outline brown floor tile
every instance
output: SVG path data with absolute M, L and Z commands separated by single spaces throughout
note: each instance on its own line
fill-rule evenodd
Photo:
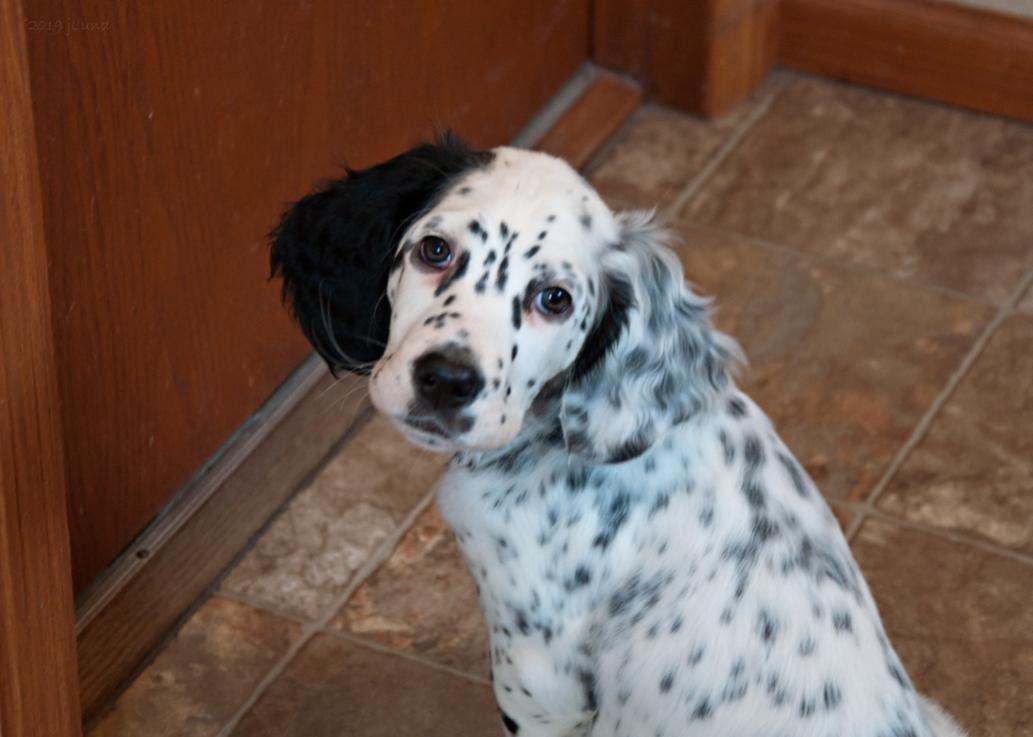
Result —
M 778 96 L 771 109 L 684 210 L 690 219 L 781 243 L 805 251 L 836 256 L 844 261 L 946 287 L 996 301 L 1008 296 L 1033 257 L 1033 126 L 980 115 L 841 84 L 796 76 Z
M 943 409 L 924 438 L 901 468 L 877 505 L 883 510 L 939 527 L 970 532 L 997 543 L 1033 554 L 1033 316 L 1016 316 L 1005 321 Z
M 232 733 L 234 737 L 340 737 L 345 734 L 366 737 L 453 737 L 459 735 L 501 735 L 502 731 L 490 688 L 390 655 L 374 652 L 326 634 L 319 634 L 302 650 L 284 673 L 274 682 Z
M 865 497 L 947 381 L 992 313 L 992 308 L 937 292 L 916 290 L 890 278 L 845 269 L 786 250 L 771 249 L 737 238 L 683 227 L 681 253 L 688 279 L 716 299 L 716 323 L 741 342 L 751 364 L 742 378 L 744 388 L 769 413 L 787 442 L 828 497 L 859 500 Z
M 1006 558 L 871 519 L 865 522 L 853 547 L 879 605 L 890 636 L 918 689 L 943 704 L 975 737 L 1011 737 L 1033 733 L 1033 613 L 1029 592 L 1033 590 L 1033 568 Z
M 88 737 L 204 737 L 215 734 L 246 700 L 252 690 L 286 651 L 299 634 L 297 625 L 239 603 L 213 597 L 201 607 L 120 697 L 112 710 L 88 732 Z
M 296 497 L 222 583 L 222 589 L 283 612 L 311 620 L 319 617 L 348 584 L 356 569 L 362 565 L 378 544 L 388 537 L 412 507 L 434 486 L 447 459 L 418 450 L 406 442 L 379 414 L 369 421 L 319 474 L 312 484 Z
M 646 208 L 669 204 L 702 170 L 706 164 L 750 113 L 771 94 L 763 90 L 750 101 L 739 106 L 728 114 L 712 121 L 696 118 L 664 108 L 649 105 L 641 107 L 626 125 L 619 141 L 590 176 L 592 183 L 606 199 L 615 199 L 621 204 Z
M 441 518 L 435 505 L 426 511 L 407 534 L 390 559 L 356 591 L 331 625 L 335 629 L 374 640 L 386 646 L 420 655 L 439 663 L 483 677 L 488 677 L 487 636 L 473 580 L 468 572 L 453 536 Z

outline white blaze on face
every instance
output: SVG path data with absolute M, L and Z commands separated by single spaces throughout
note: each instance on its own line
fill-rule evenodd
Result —
M 613 215 L 590 186 L 566 163 L 544 154 L 500 147 L 492 164 L 455 182 L 443 199 L 411 225 L 399 242 L 399 261 L 387 284 L 392 316 L 389 340 L 384 355 L 372 371 L 371 389 L 372 402 L 416 443 L 439 449 L 494 449 L 503 447 L 517 437 L 529 407 L 544 384 L 571 366 L 595 320 L 600 282 L 598 257 L 604 247 L 616 241 L 618 230 Z M 422 356 L 441 351 L 462 353 L 478 371 L 484 386 L 467 406 L 439 412 L 426 404 L 413 380 L 414 366 Z M 566 305 L 562 294 L 542 290 L 559 289 L 569 296 L 569 308 L 556 315 L 548 308 Z M 406 421 L 429 421 L 440 430 L 414 427 Z M 448 263 L 434 263 L 447 250 Z

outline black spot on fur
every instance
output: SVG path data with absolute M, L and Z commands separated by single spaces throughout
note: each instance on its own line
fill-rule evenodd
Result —
M 539 251 L 541 246 L 537 244 L 527 250 L 524 254 L 524 259 L 530 259 L 534 257 Z
M 509 259 L 505 255 L 500 263 L 496 278 L 496 287 L 499 292 L 503 291 L 508 280 L 508 271 Z
M 435 296 L 439 296 L 452 286 L 451 285 L 462 278 L 465 274 L 469 265 L 470 257 L 469 252 L 463 252 L 460 256 L 455 267 L 443 281 L 439 285 L 434 292 Z
M 507 731 L 512 735 L 518 735 L 520 730 L 519 724 L 507 714 L 500 710 L 501 719 Z
M 518 296 L 514 296 L 512 302 L 512 323 L 515 330 L 519 330 L 521 326 L 522 307 L 520 298 Z
M 660 694 L 667 694 L 672 688 L 674 683 L 675 677 L 674 671 L 668 671 L 661 679 L 659 686 Z
M 833 613 L 832 618 L 834 630 L 840 633 L 847 633 L 852 632 L 852 619 L 848 611 L 838 611 Z
M 746 414 L 746 406 L 740 397 L 733 397 L 728 402 L 728 413 L 734 418 L 738 419 L 744 417 Z
M 779 452 L 777 457 L 789 476 L 798 495 L 805 498 L 809 496 L 809 491 L 807 482 L 803 472 L 796 461 L 784 453 Z
M 487 240 L 488 234 L 478 221 L 472 220 L 468 225 L 468 230 L 476 236 L 480 238 L 482 242 Z

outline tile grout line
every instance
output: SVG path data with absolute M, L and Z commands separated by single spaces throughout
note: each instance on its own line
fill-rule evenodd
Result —
M 1001 305 L 970 348 L 941 391 L 919 421 L 882 476 L 864 500 L 856 509 L 856 515 L 845 535 L 849 542 L 854 540 L 867 516 L 873 512 L 880 497 L 912 452 L 924 438 L 940 411 L 957 389 L 961 382 L 981 355 L 1002 323 L 1014 313 L 1014 309 L 1033 282 L 1033 267 L 1021 277 L 1015 290 Z
M 732 134 L 706 163 L 703 168 L 674 199 L 671 203 L 661 210 L 664 218 L 672 221 L 676 219 L 676 215 L 701 188 L 739 146 L 756 124 L 764 118 L 785 88 L 785 80 L 780 80 L 775 83 L 766 100 L 762 101 L 737 127 Z
M 488 686 L 492 685 L 489 680 L 480 676 L 418 656 L 408 652 L 396 650 L 377 642 L 335 630 L 323 630 L 324 634 L 376 652 L 395 657 L 448 674 L 455 676 L 479 685 Z
M 434 502 L 436 495 L 436 487 L 430 490 L 410 511 L 403 519 L 388 538 L 383 541 L 356 572 L 351 582 L 341 594 L 333 600 L 320 617 L 303 625 L 299 637 L 253 689 L 251 694 L 217 733 L 215 737 L 228 737 L 268 688 L 286 669 L 300 651 L 318 634 L 323 631 L 340 609 L 354 593 L 390 556 L 420 515 Z
M 302 627 L 308 626 L 312 622 L 302 616 L 287 611 L 277 606 L 255 600 L 241 593 L 221 590 L 216 590 L 211 593 L 211 598 L 216 598 L 234 602 L 298 625 Z
M 930 524 L 901 517 L 874 508 L 866 512 L 866 519 L 879 521 L 894 526 L 919 532 L 935 538 L 962 546 L 978 549 L 983 552 L 1010 559 L 1033 568 L 1033 555 L 1028 554 L 1002 545 L 977 538 L 963 532 L 937 527 Z M 830 500 L 831 504 L 855 513 L 864 505 L 860 502 L 856 503 L 839 500 Z
M 490 685 L 490 681 L 478 675 L 419 656 L 405 651 L 397 650 L 373 640 L 354 634 L 327 627 L 324 627 L 320 632 L 375 651 L 394 656 L 469 680 L 482 685 Z M 211 597 L 235 602 L 302 627 L 310 626 L 313 622 L 302 616 L 288 612 L 276 606 L 253 599 L 248 596 L 235 592 L 215 591 Z

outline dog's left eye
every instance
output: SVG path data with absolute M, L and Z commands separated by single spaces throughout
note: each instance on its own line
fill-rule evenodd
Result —
M 443 239 L 433 236 L 428 236 L 423 239 L 420 244 L 420 257 L 427 265 L 438 269 L 445 268 L 452 261 L 452 252 L 450 247 Z
M 536 296 L 534 303 L 537 310 L 546 317 L 553 317 L 561 315 L 568 311 L 571 307 L 572 301 L 571 295 L 565 290 L 559 287 L 547 287 L 539 292 Z

